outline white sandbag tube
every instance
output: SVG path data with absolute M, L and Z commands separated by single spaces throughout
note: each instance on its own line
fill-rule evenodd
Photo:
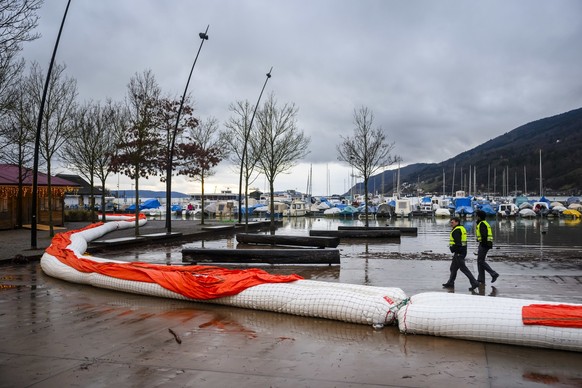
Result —
M 417 294 L 411 297 L 407 305 L 398 310 L 398 324 L 400 332 L 408 334 L 422 334 L 480 341 L 549 348 L 577 351 L 582 351 L 582 329 L 539 325 L 524 325 L 522 318 L 522 307 L 534 304 L 546 304 L 557 305 L 561 303 L 530 300 L 435 292 Z
M 405 293 L 399 288 L 377 287 L 306 280 L 298 280 L 286 283 L 266 283 L 253 286 L 234 295 L 211 299 L 195 299 L 167 289 L 156 283 L 122 279 L 93 272 L 83 272 L 71 267 L 52 254 L 45 252 L 41 259 L 41 267 L 46 274 L 67 281 L 120 291 L 153 296 L 186 300 L 277 312 L 303 316 L 323 318 L 355 323 L 372 325 L 377 328 L 395 323 L 398 308 L 406 299 Z M 124 263 L 124 262 L 83 255 L 89 242 L 115 229 L 129 228 L 134 225 L 133 221 L 114 221 L 86 230 L 73 233 L 70 237 L 70 243 L 65 249 L 72 251 L 77 259 L 83 259 L 98 263 Z

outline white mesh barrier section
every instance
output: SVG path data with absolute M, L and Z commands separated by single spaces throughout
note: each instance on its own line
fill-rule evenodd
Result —
M 442 336 L 461 339 L 568 350 L 582 351 L 582 330 L 578 328 L 567 328 L 537 325 L 524 325 L 522 321 L 522 307 L 531 304 L 561 304 L 554 302 L 455 294 L 451 293 L 434 292 L 417 294 L 411 297 L 407 305 L 398 310 L 398 324 L 400 331 L 404 333 Z
M 395 323 L 397 310 L 406 298 L 406 294 L 399 288 L 378 287 L 307 280 L 303 280 L 287 283 L 271 283 L 254 286 L 232 296 L 207 300 L 192 299 L 166 289 L 157 284 L 119 279 L 99 274 L 80 272 L 64 264 L 52 255 L 45 253 L 41 260 L 41 268 L 48 275 L 71 282 L 85 284 L 108 289 L 145 295 L 218 304 L 311 317 L 325 318 L 347 322 L 372 325 L 378 327 Z M 82 255 L 90 241 L 118 227 L 122 228 L 134 226 L 132 222 L 119 222 L 115 221 L 71 235 L 70 248 L 79 257 L 95 261 L 120 262 L 113 260 L 108 260 Z

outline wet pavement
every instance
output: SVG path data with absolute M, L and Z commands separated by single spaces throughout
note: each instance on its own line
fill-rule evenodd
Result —
M 6 239 L 15 239 L 14 231 L 0 232 L 4 264 L 0 266 L 0 387 L 96 387 L 109 386 L 310 387 L 451 387 L 464 386 L 487 387 L 582 387 L 582 353 L 467 341 L 428 336 L 400 334 L 396 326 L 375 330 L 369 326 L 229 307 L 133 295 L 69 283 L 46 276 L 32 257 L 23 265 L 12 262 Z M 350 283 L 400 287 L 409 295 L 427 291 L 442 291 L 440 284 L 448 272 L 449 261 L 443 260 L 408 260 L 361 255 L 343 261 L 340 266 L 317 269 L 301 267 L 284 270 L 278 266 L 273 272 L 294 271 L 307 278 Z M 579 261 L 565 262 L 495 262 L 494 268 L 502 274 L 493 287 L 489 284 L 479 291 L 483 297 L 506 297 L 582 303 L 582 266 Z M 468 281 L 460 275 L 456 292 L 467 293 Z M 475 273 L 476 261 L 470 259 L 469 268 Z M 151 224 L 149 233 L 157 227 Z

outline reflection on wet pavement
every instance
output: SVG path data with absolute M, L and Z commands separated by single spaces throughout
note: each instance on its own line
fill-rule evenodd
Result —
M 134 295 L 69 283 L 48 277 L 41 272 L 37 262 L 20 266 L 12 265 L 3 266 L 0 295 L 0 375 L 5 386 L 25 386 L 126 385 L 153 386 L 157 385 L 190 386 L 339 386 L 429 386 L 433 387 L 472 386 L 501 387 L 540 384 L 579 386 L 582 379 L 582 354 L 578 353 L 457 340 L 428 336 L 402 335 L 394 325 L 377 331 L 368 326 L 216 305 Z M 387 286 L 399 282 L 411 292 L 441 289 L 435 278 L 449 267 L 447 261 L 368 260 L 368 283 Z M 550 273 L 532 279 L 530 271 L 545 273 L 548 269 L 521 269 L 506 263 L 499 285 L 483 287 L 484 298 L 495 292 L 507 296 L 520 296 L 542 290 L 555 298 L 567 297 L 571 282 L 557 284 Z M 365 282 L 366 275 L 362 259 L 350 259 L 343 265 L 320 270 L 276 267 L 281 270 L 312 274 L 333 281 Z M 514 276 L 531 285 L 517 292 Z M 580 301 L 579 285 L 574 289 Z

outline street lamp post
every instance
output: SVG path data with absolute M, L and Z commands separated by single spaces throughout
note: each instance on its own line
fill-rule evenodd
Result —
M 176 123 L 173 131 L 169 153 L 169 158 L 167 167 L 166 188 L 166 224 L 167 234 L 171 234 L 171 186 L 175 140 L 178 129 L 180 117 L 183 107 L 191 77 L 199 55 L 204 42 L 204 41 L 209 39 L 207 33 L 209 28 L 208 24 L 206 31 L 199 34 L 201 41 L 199 48 L 191 68 L 187 82 L 181 100 L 176 119 Z
M 354 181 L 354 174 L 353 169 L 354 157 L 353 155 L 349 157 L 350 161 L 351 169 L 350 182 L 350 186 L 351 186 L 350 190 L 350 194 L 351 200 L 350 198 L 351 204 L 349 205 L 353 206 L 354 200 L 353 195 L 354 195 L 353 191 Z
M 39 154 L 42 120 L 46 98 L 49 86 L 50 78 L 58 47 L 61 35 L 71 0 L 69 0 L 67 3 L 53 51 L 46 78 L 38 117 L 34 150 L 33 167 L 33 176 L 31 220 L 31 249 L 37 249 L 37 209 L 38 205 L 37 201 L 38 191 L 38 176 Z
M 269 78 L 271 78 L 272 66 L 267 74 L 261 91 L 250 120 L 248 128 L 245 129 L 243 151 L 241 159 L 240 175 L 239 180 L 239 197 L 238 201 L 239 215 L 238 222 L 242 224 L 242 190 L 243 170 L 247 152 L 248 144 L 248 138 L 252 127 L 253 121 L 255 116 L 263 93 Z M 247 215 L 245 218 L 248 222 L 248 209 L 245 208 L 245 212 Z M 245 206 L 249 206 L 246 202 L 246 188 L 245 191 Z

